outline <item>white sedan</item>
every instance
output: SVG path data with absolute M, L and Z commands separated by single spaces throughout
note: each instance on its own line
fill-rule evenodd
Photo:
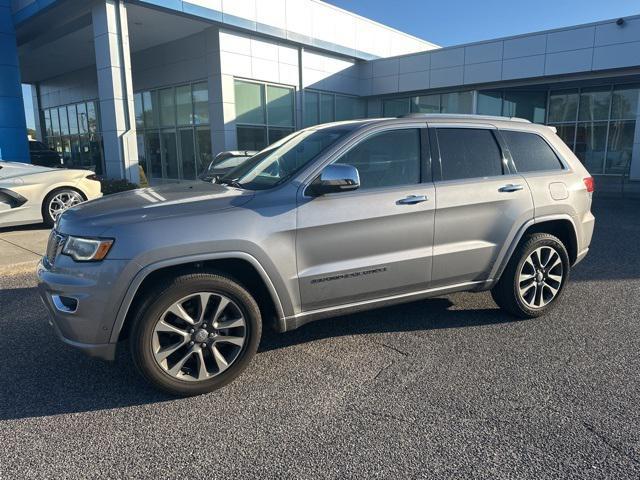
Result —
M 52 226 L 59 215 L 68 208 L 84 201 L 102 197 L 101 186 L 98 178 L 93 172 L 86 170 L 50 168 L 21 163 L 0 161 L 0 227 L 12 226 L 44 222 L 47 226 Z

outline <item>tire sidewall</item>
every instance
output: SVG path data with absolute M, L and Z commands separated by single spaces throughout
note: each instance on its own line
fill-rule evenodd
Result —
M 534 237 L 528 242 L 524 244 L 513 272 L 512 285 L 514 298 L 517 305 L 527 316 L 536 317 L 545 313 L 555 306 L 563 294 L 564 288 L 569 279 L 570 269 L 570 263 L 568 254 L 563 244 L 556 238 L 550 235 L 545 235 L 540 237 Z M 551 302 L 540 308 L 532 309 L 521 299 L 519 291 L 519 274 L 526 260 L 533 251 L 544 246 L 552 247 L 560 256 L 563 268 L 563 277 L 558 292 Z
M 261 321 L 259 309 L 251 295 L 239 285 L 228 278 L 203 274 L 184 279 L 178 278 L 158 294 L 152 295 L 142 307 L 132 331 L 131 341 L 134 358 L 138 367 L 145 378 L 158 387 L 168 393 L 187 396 L 205 393 L 221 388 L 235 379 L 248 365 L 257 351 L 261 334 Z M 234 301 L 244 316 L 246 323 L 247 339 L 238 356 L 229 368 L 222 373 L 210 379 L 202 381 L 187 381 L 176 379 L 163 370 L 155 359 L 152 349 L 153 330 L 160 317 L 175 301 L 198 292 L 209 292 L 222 294 Z

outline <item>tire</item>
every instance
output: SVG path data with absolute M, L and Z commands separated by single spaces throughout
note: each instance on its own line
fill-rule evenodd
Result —
M 60 188 L 52 191 L 45 197 L 42 206 L 42 215 L 44 224 L 49 227 L 53 227 L 57 218 L 52 213 L 52 204 L 55 202 L 59 204 L 59 199 L 68 198 L 68 206 L 61 210 L 60 214 L 68 208 L 86 200 L 85 196 L 78 190 L 71 188 Z
M 550 234 L 542 233 L 535 233 L 525 237 L 517 247 L 498 282 L 491 291 L 492 297 L 499 307 L 509 313 L 521 318 L 533 318 L 541 316 L 553 308 L 558 301 L 569 278 L 570 270 L 570 262 L 566 248 L 558 238 Z M 554 256 L 549 252 L 555 252 Z M 540 261 L 536 262 L 536 256 Z
M 261 337 L 262 321 L 258 305 L 246 289 L 233 279 L 223 274 L 213 273 L 195 273 L 182 275 L 168 280 L 154 288 L 143 300 L 135 314 L 129 340 L 134 363 L 144 378 L 161 391 L 178 396 L 193 396 L 213 391 L 223 387 L 238 377 L 249 364 L 256 353 Z M 163 359 L 177 345 L 182 345 Z M 224 307 L 222 298 L 229 301 Z M 186 322 L 187 317 L 196 323 Z M 240 337 L 243 343 L 239 344 Z

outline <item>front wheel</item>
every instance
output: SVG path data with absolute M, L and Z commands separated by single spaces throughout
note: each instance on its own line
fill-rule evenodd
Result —
M 169 280 L 155 289 L 143 302 L 134 321 L 130 338 L 134 362 L 144 377 L 159 389 L 171 394 L 184 396 L 197 395 L 218 389 L 232 381 L 247 367 L 257 350 L 261 335 L 261 318 L 259 308 L 252 296 L 236 281 L 223 275 L 204 273 L 183 275 Z
M 542 233 L 537 233 L 528 236 L 523 240 L 514 253 L 500 279 L 491 291 L 493 299 L 501 308 L 514 315 L 523 318 L 532 318 L 540 316 L 550 310 L 558 300 L 568 279 L 570 271 L 570 261 L 565 247 L 561 241 L 553 235 Z

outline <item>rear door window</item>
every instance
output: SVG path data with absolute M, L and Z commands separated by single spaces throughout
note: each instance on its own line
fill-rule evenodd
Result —
M 491 129 L 465 128 L 436 128 L 441 162 L 442 180 L 453 180 L 497 176 L 503 174 L 503 166 L 501 150 Z
M 545 140 L 540 136 L 534 133 L 515 131 L 501 130 L 501 133 L 506 142 L 516 167 L 517 171 L 522 173 L 529 172 L 556 170 L 561 170 L 563 167 L 558 157 Z

